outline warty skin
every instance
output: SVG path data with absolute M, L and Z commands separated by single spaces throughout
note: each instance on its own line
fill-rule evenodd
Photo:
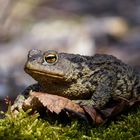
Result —
M 25 65 L 25 72 L 34 78 L 38 83 L 30 86 L 22 93 L 27 95 L 29 92 L 29 90 L 44 92 L 61 96 L 74 100 L 82 105 L 92 105 L 100 109 L 104 108 L 110 101 L 116 100 L 116 98 L 121 97 L 129 100 L 130 99 L 136 97 L 140 95 L 140 77 L 139 73 L 135 71 L 132 67 L 122 62 L 122 61 L 111 55 L 97 54 L 93 56 L 84 56 L 76 54 L 59 53 L 55 51 L 51 50 L 43 52 L 39 50 L 31 50 L 28 55 L 27 61 Z

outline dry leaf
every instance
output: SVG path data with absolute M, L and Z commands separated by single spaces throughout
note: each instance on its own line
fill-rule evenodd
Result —
M 82 107 L 79 105 L 64 97 L 59 96 L 45 93 L 37 92 L 31 92 L 29 97 L 24 101 L 24 108 L 31 108 L 38 109 L 42 107 L 42 108 L 44 107 L 49 110 L 49 111 L 53 113 L 54 111 L 57 114 L 59 114 L 62 110 L 65 111 L 69 112 L 70 114 L 73 113 L 78 116 L 82 118 L 88 122 L 87 114 L 89 115 L 94 123 L 99 124 L 103 122 L 103 120 L 100 114 L 92 107 L 88 106 L 84 106 Z
M 73 110 L 73 112 L 77 112 L 82 114 L 83 113 L 84 115 L 84 111 L 79 105 L 64 97 L 59 96 L 55 95 L 48 94 L 46 93 L 37 92 L 33 92 L 29 94 L 31 95 L 26 99 L 24 103 L 24 107 L 38 107 L 42 105 L 42 106 L 47 108 L 49 111 L 54 112 L 57 114 L 58 114 L 64 109 Z
M 99 124 L 103 123 L 104 121 L 101 115 L 94 107 L 90 106 L 83 106 L 83 107 L 85 111 L 91 118 L 94 122 L 94 123 Z
M 137 104 L 140 104 L 140 97 L 130 100 L 120 97 L 118 97 L 114 105 L 113 106 L 111 105 L 102 110 L 98 110 L 98 109 L 93 107 L 93 106 L 81 106 L 64 97 L 59 96 L 45 93 L 37 92 L 31 92 L 29 96 L 24 102 L 23 106 L 25 107 L 23 108 L 32 108 L 37 109 L 44 108 L 47 110 L 48 110 L 53 113 L 54 112 L 57 114 L 59 114 L 62 110 L 69 113 L 73 113 L 85 119 L 85 120 L 89 120 L 87 116 L 91 116 L 90 117 L 94 123 L 99 124 L 100 124 L 104 122 L 112 117 L 116 116 L 125 110 L 132 107 Z

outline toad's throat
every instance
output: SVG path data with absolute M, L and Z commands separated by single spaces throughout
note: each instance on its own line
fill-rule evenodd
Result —
M 45 72 L 37 70 L 27 68 L 23 69 L 26 70 L 24 71 L 31 75 L 33 74 L 40 75 L 41 77 L 41 75 L 45 77 L 45 76 L 48 77 L 54 78 L 57 79 L 62 79 L 63 81 L 64 77 L 63 74 L 54 73 L 50 72 Z

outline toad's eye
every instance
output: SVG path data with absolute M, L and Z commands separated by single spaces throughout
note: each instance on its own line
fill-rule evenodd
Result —
M 44 56 L 44 61 L 50 64 L 52 64 L 56 63 L 58 59 L 57 54 L 51 53 L 47 54 Z

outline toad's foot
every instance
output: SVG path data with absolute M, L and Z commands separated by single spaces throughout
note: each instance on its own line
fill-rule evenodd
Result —
M 18 94 L 18 96 L 14 102 L 14 103 L 11 107 L 11 111 L 13 112 L 16 111 L 20 111 L 18 110 L 22 109 L 24 101 L 25 101 L 25 97 L 24 96 L 20 94 L 19 96 Z

